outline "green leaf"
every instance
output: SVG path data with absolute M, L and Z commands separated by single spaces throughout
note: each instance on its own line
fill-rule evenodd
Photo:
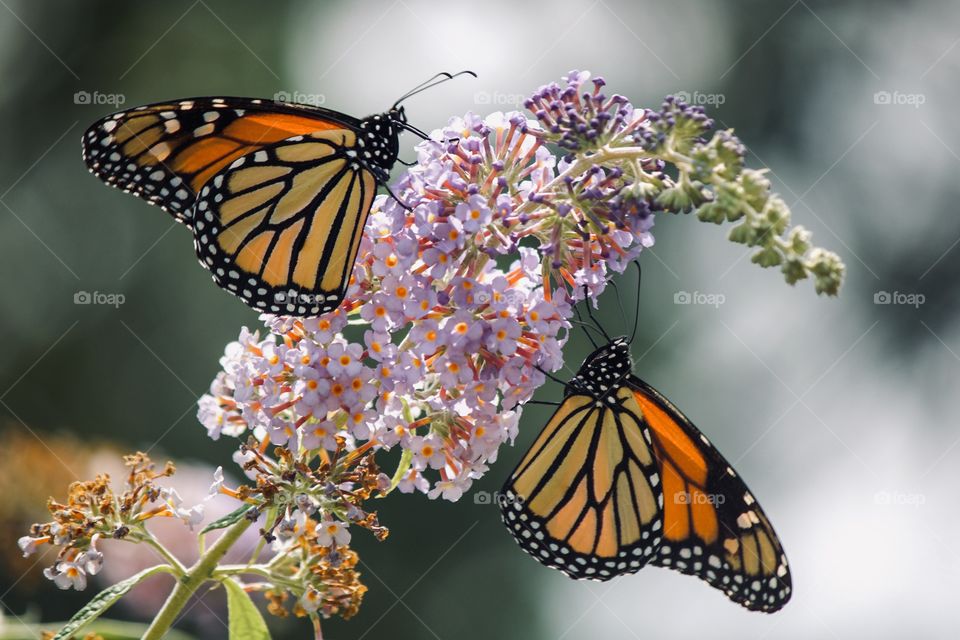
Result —
M 259 611 L 249 596 L 239 584 L 233 580 L 228 579 L 223 582 L 226 589 L 228 605 L 229 623 L 229 640 L 270 640 L 270 635 L 265 622 Z
M 59 631 L 51 640 L 63 640 L 70 637 L 82 627 L 98 617 L 142 580 L 156 573 L 163 571 L 170 572 L 170 568 L 164 565 L 159 565 L 140 572 L 100 592 L 86 605 L 77 612 Z
M 212 522 L 202 529 L 201 534 L 228 527 L 237 522 L 254 506 L 250 504 L 244 504 L 244 505 L 232 512 Z

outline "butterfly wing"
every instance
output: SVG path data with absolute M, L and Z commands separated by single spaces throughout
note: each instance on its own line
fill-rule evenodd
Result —
M 663 500 L 650 433 L 643 423 L 639 407 L 631 390 L 625 387 L 614 392 L 616 401 L 607 405 L 586 394 L 568 395 L 506 483 L 500 505 L 502 519 L 521 547 L 543 564 L 560 570 L 575 579 L 607 580 L 617 575 L 639 571 L 653 555 L 660 540 Z
M 210 271 L 218 285 L 243 299 L 247 304 L 264 312 L 315 315 L 334 309 L 343 298 L 359 246 L 362 231 L 376 191 L 376 177 L 356 159 L 356 134 L 351 130 L 335 129 L 294 136 L 237 158 L 202 187 L 197 203 L 194 224 L 195 246 L 200 262 Z
M 790 598 L 792 590 L 791 577 L 783 548 L 769 520 L 745 484 L 723 457 L 682 413 L 661 394 L 641 380 L 630 375 L 628 383 L 642 412 L 642 422 L 652 435 L 654 454 L 658 464 L 664 499 L 662 541 L 650 563 L 697 576 L 722 591 L 732 600 L 752 610 L 772 612 L 782 608 Z
M 180 222 L 190 225 L 195 199 L 204 185 L 235 160 L 290 137 L 324 131 L 355 131 L 359 124 L 356 119 L 330 110 L 257 99 L 229 97 L 221 98 L 202 97 L 148 105 L 110 115 L 93 124 L 85 133 L 82 140 L 84 160 L 90 171 L 107 184 L 133 194 L 164 209 Z

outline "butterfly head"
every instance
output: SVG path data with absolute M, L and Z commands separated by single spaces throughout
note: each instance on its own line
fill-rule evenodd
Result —
M 387 116 L 400 128 L 404 128 L 408 121 L 404 106 L 394 106 L 388 111 Z
M 621 380 L 632 371 L 632 360 L 629 339 L 625 336 L 621 336 L 598 348 L 585 359 L 578 372 L 567 385 L 567 393 L 587 394 L 599 399 L 603 398 L 615 392 Z
M 361 156 L 365 164 L 376 176 L 381 183 L 385 183 L 398 157 L 399 149 L 399 135 L 405 124 L 406 117 L 401 108 L 396 107 L 385 113 L 374 114 L 361 120 L 358 142 L 361 149 Z

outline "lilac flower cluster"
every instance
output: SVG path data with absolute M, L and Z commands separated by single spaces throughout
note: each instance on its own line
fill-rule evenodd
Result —
M 557 280 L 568 288 L 572 299 L 581 299 L 585 285 L 588 297 L 596 297 L 603 289 L 611 271 L 622 272 L 644 247 L 652 246 L 653 214 L 659 207 L 641 181 L 641 177 L 665 178 L 662 161 L 637 146 L 636 139 L 649 129 L 650 111 L 635 108 L 624 96 L 616 94 L 608 97 L 602 93 L 605 81 L 586 72 L 573 71 L 564 78 L 566 84 L 551 83 L 540 88 L 525 104 L 537 119 L 536 125 L 525 130 L 543 143 L 559 146 L 566 154 L 558 161 L 559 176 L 548 188 L 535 194 L 524 207 L 527 218 L 535 220 L 530 230 L 550 229 L 541 250 Z
M 640 125 L 644 121 L 645 109 L 635 110 L 626 97 L 618 94 L 607 97 L 601 92 L 606 83 L 602 77 L 591 78 L 589 72 L 573 71 L 564 78 L 566 86 L 553 83 L 543 86 L 524 103 L 525 108 L 533 112 L 542 127 L 542 133 L 552 137 L 552 141 L 567 152 L 566 160 L 572 160 L 576 152 L 598 149 Z M 584 91 L 584 86 L 590 83 L 592 90 Z
M 200 418 L 212 437 L 250 432 L 262 443 L 281 445 L 308 459 L 317 451 L 372 443 L 379 449 L 401 448 L 404 453 L 391 486 L 456 501 L 496 458 L 499 445 L 515 437 L 521 406 L 544 380 L 542 370 L 558 370 L 572 301 L 582 295 L 585 284 L 593 296 L 605 286 L 609 267 L 621 270 L 642 247 L 651 245 L 652 209 L 631 196 L 621 170 L 592 167 L 578 174 L 550 151 L 538 122 L 518 113 L 495 113 L 483 118 L 468 113 L 432 136 L 453 142 L 424 141 L 418 148 L 418 162 L 393 188 L 404 206 L 390 198 L 377 198 L 367 225 L 345 303 L 338 310 L 320 318 L 264 317 L 271 332 L 265 339 L 244 329 L 239 341 L 228 346 L 210 394 L 201 400 Z M 628 102 L 597 97 L 586 101 L 587 109 L 616 109 L 626 115 L 613 117 L 610 125 L 626 136 L 635 123 Z
M 520 405 L 544 381 L 538 366 L 553 370 L 561 366 L 561 333 L 570 305 L 545 300 L 539 281 L 539 260 L 532 250 L 522 249 L 523 258 L 503 271 L 474 243 L 469 251 L 465 245 L 477 237 L 464 229 L 477 219 L 491 219 L 497 213 L 470 195 L 444 214 L 436 204 L 419 205 L 408 215 L 392 201 L 380 201 L 371 216 L 346 304 L 334 313 L 317 319 L 267 318 L 271 333 L 265 340 L 246 331 L 226 349 L 221 372 L 200 404 L 200 418 L 214 439 L 222 433 L 236 436 L 250 430 L 260 442 L 279 445 L 308 458 L 320 448 L 331 452 L 344 443 L 351 450 L 368 441 L 385 450 L 398 446 L 409 454 L 395 482 L 401 491 L 418 490 L 456 500 L 486 469 L 501 444 L 515 435 Z M 366 325 L 361 337 L 346 338 L 352 320 Z

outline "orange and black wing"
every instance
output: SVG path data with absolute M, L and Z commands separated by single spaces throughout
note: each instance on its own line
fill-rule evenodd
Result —
M 230 97 L 220 98 L 201 97 L 142 106 L 110 115 L 92 125 L 82 137 L 83 157 L 90 171 L 107 184 L 133 194 L 171 213 L 178 221 L 190 225 L 195 201 L 203 186 L 232 162 L 288 138 L 323 131 L 356 131 L 359 123 L 355 118 L 328 110 L 258 99 Z
M 781 544 L 769 520 L 745 484 L 723 457 L 682 413 L 660 393 L 639 379 L 630 376 L 627 382 L 641 410 L 643 424 L 651 434 L 664 498 L 662 540 L 650 563 L 696 576 L 722 591 L 732 600 L 752 610 L 771 612 L 781 609 L 791 597 L 792 585 L 787 560 Z
M 569 394 L 506 483 L 500 505 L 504 522 L 522 548 L 545 565 L 558 569 L 575 579 L 607 580 L 617 575 L 639 571 L 655 554 L 661 538 L 663 499 L 651 435 L 645 426 L 632 389 L 623 387 L 614 391 L 610 402 L 602 402 L 587 394 Z
M 218 285 L 243 299 L 247 304 L 264 312 L 309 316 L 331 311 L 343 299 L 378 182 L 372 172 L 356 158 L 357 135 L 351 130 L 335 129 L 294 136 L 234 159 L 200 189 L 193 225 L 196 251 L 201 264 L 209 270 Z

